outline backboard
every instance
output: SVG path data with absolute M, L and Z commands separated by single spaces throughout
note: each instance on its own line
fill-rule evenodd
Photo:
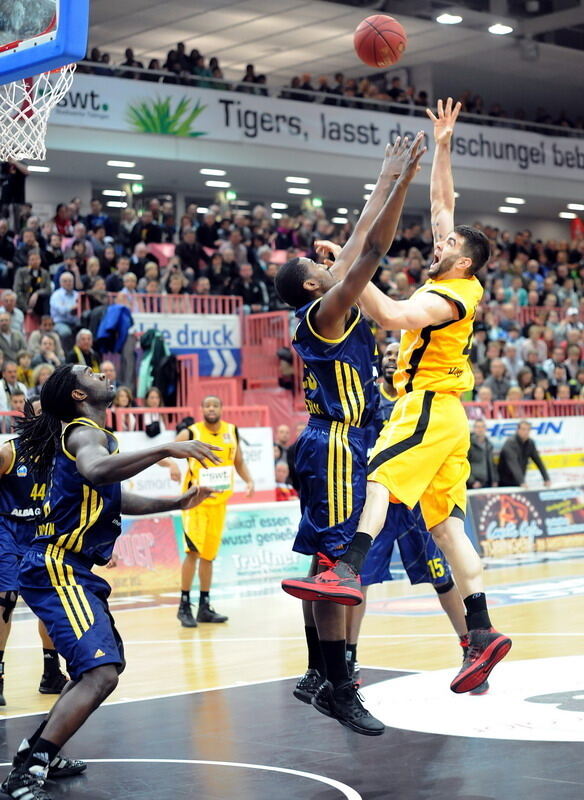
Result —
M 89 0 L 0 0 L 0 85 L 57 69 L 68 64 L 76 62 L 85 57 L 87 46 L 89 15 Z

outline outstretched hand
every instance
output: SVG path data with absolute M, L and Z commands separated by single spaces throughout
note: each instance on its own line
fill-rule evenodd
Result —
M 330 268 L 334 264 L 334 260 L 338 257 L 342 249 L 341 246 L 328 240 L 316 240 L 313 245 L 315 251 L 321 260 L 323 264 Z M 334 257 L 334 259 L 330 258 L 331 253 Z
M 449 144 L 453 134 L 454 127 L 462 106 L 461 102 L 457 102 L 453 108 L 453 100 L 450 96 L 444 104 L 440 98 L 437 102 L 437 117 L 430 109 L 426 109 L 427 114 L 434 124 L 434 137 L 436 144 Z
M 181 510 L 187 510 L 198 505 L 208 498 L 212 498 L 216 496 L 217 492 L 211 488 L 203 486 L 192 486 L 180 499 L 180 506 Z
M 400 178 L 408 183 L 412 180 L 419 169 L 419 162 L 421 158 L 427 150 L 423 143 L 425 135 L 423 131 L 419 131 L 416 136 L 411 146 L 407 150 L 404 156 L 400 174 Z
M 384 159 L 381 171 L 381 177 L 393 179 L 399 177 L 410 145 L 410 141 L 408 137 L 402 138 L 398 136 L 393 145 L 389 144 L 386 146 Z

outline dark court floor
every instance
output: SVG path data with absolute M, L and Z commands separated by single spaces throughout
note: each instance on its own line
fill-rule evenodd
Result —
M 431 734 L 388 728 L 384 736 L 371 738 L 354 734 L 291 697 L 293 682 L 286 680 L 107 706 L 98 711 L 67 747 L 67 754 L 91 761 L 85 776 L 46 785 L 55 800 L 238 800 L 378 800 L 508 800 L 515 797 L 536 800 L 573 800 L 584 797 L 584 769 L 581 756 L 582 743 L 513 741 Z M 0 722 L 0 759 L 7 762 L 21 738 L 35 728 L 40 717 L 27 716 Z M 363 675 L 367 686 L 401 676 L 405 673 L 365 669 Z

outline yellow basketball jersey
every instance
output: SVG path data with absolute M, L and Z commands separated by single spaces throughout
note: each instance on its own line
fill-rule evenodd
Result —
M 207 469 L 212 470 L 216 468 L 221 469 L 229 468 L 231 473 L 231 486 L 233 486 L 234 474 L 234 463 L 238 445 L 238 437 L 236 425 L 221 420 L 218 431 L 212 431 L 202 422 L 195 423 L 188 428 L 191 440 L 197 440 L 222 449 L 213 452 L 221 464 L 215 465 L 208 462 L 207 468 L 203 467 L 197 459 L 188 459 L 188 467 L 183 482 L 183 492 L 194 484 L 198 484 L 200 478 L 205 476 L 205 472 L 201 477 L 201 470 Z M 204 505 L 217 505 L 226 503 L 233 492 L 233 488 L 221 491 L 215 498 L 210 498 L 204 501 Z M 202 480 L 207 485 L 213 485 Z
M 429 280 L 413 294 L 412 298 L 429 292 L 442 296 L 455 304 L 460 316 L 458 320 L 413 330 L 403 331 L 399 349 L 397 370 L 394 376 L 394 384 L 399 396 L 415 390 L 428 390 L 460 395 L 474 386 L 474 376 L 468 359 L 472 342 L 474 317 L 483 293 L 482 286 L 476 277 L 465 279 Z

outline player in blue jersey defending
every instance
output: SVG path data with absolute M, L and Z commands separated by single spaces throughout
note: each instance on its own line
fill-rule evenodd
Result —
M 35 534 L 35 526 L 42 509 L 47 484 L 35 480 L 33 472 L 28 466 L 18 462 L 19 438 L 12 438 L 0 446 L 0 606 L 1 610 L 0 625 L 0 706 L 6 705 L 4 690 L 4 652 L 10 631 L 12 616 L 18 597 L 18 574 L 20 563 Z M 44 694 L 59 694 L 68 681 L 60 669 L 58 655 L 43 623 L 39 621 L 39 629 L 43 650 L 43 671 L 38 691 Z M 40 401 L 32 404 L 40 413 Z
M 402 504 L 389 504 L 384 527 L 375 540 L 365 560 L 361 574 L 361 582 L 364 599 L 363 603 L 347 610 L 347 657 L 349 673 L 355 681 L 359 675 L 356 666 L 358 637 L 366 606 L 367 586 L 392 580 L 390 566 L 394 545 L 398 545 L 402 562 L 411 584 L 430 583 L 437 593 L 439 601 L 458 637 L 465 656 L 468 651 L 469 643 L 464 604 L 452 578 L 450 568 L 443 554 L 436 545 L 426 527 L 419 504 L 411 510 Z M 372 445 L 383 427 L 389 420 L 397 399 L 397 392 L 393 385 L 393 379 L 397 366 L 399 343 L 393 342 L 388 345 L 381 362 L 382 381 L 378 386 L 380 399 L 373 429 Z M 469 693 L 475 695 L 485 694 L 489 687 L 487 680 Z
M 41 389 L 41 416 L 29 414 L 16 424 L 20 432 L 20 457 L 23 464 L 34 464 L 38 480 L 48 483 L 43 519 L 37 524 L 36 536 L 21 563 L 19 581 L 22 598 L 45 625 L 58 651 L 66 660 L 71 678 L 46 719 L 32 736 L 22 742 L 13 761 L 13 769 L 2 784 L 2 791 L 16 800 L 51 800 L 43 785 L 58 757 L 59 750 L 114 690 L 125 663 L 122 643 L 106 603 L 112 587 L 92 572 L 92 567 L 110 562 L 116 538 L 121 534 L 121 513 L 140 515 L 192 508 L 212 494 L 208 488 L 195 487 L 177 498 L 149 498 L 123 492 L 120 483 L 164 458 L 190 458 L 217 463 L 213 447 L 197 441 L 166 444 L 131 453 L 119 454 L 115 436 L 105 429 L 106 410 L 113 400 L 114 388 L 104 375 L 84 366 L 67 364 L 58 368 Z
M 282 586 L 288 593 L 312 603 L 311 614 L 304 613 L 309 651 L 319 651 L 322 657 L 321 672 L 314 678 L 321 684 L 310 702 L 321 712 L 336 719 L 348 728 L 365 735 L 381 735 L 385 727 L 365 709 L 348 674 L 345 653 L 345 614 L 340 603 L 350 605 L 360 603 L 362 598 L 356 573 L 360 568 L 365 549 L 354 529 L 364 503 L 366 487 L 367 427 L 372 419 L 377 399 L 376 347 L 370 328 L 355 303 L 393 241 L 409 185 L 415 174 L 424 151 L 421 132 L 410 147 L 397 141 L 393 149 L 388 147 L 378 183 L 384 202 L 363 240 L 361 229 L 353 235 L 362 242 L 344 278 L 340 281 L 334 271 L 305 258 L 296 258 L 286 263 L 276 276 L 276 288 L 281 299 L 296 310 L 299 323 L 292 343 L 304 363 L 304 391 L 310 421 L 299 439 L 296 455 L 302 515 L 293 550 L 314 556 L 312 574 L 323 573 L 335 562 L 346 570 L 346 579 L 338 588 L 335 600 L 321 602 L 317 592 L 306 596 L 294 579 L 283 581 Z M 390 194 L 391 181 L 397 172 L 399 176 Z M 316 626 L 308 636 L 312 615 Z

